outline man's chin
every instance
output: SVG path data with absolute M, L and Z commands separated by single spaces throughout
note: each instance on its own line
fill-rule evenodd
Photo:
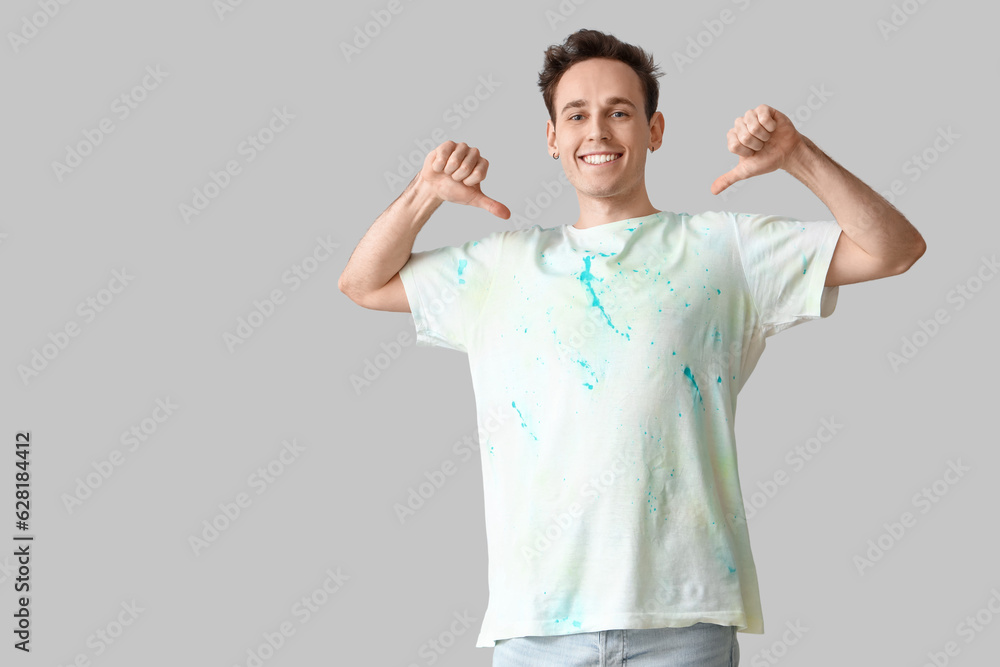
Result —
M 612 185 L 601 187 L 577 188 L 581 194 L 595 198 L 607 198 L 616 196 L 622 194 L 622 190 Z

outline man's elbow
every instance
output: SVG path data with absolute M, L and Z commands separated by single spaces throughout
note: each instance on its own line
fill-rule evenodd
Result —
M 353 302 L 359 303 L 351 290 L 350 282 L 345 277 L 347 272 L 343 272 L 338 279 L 338 289 Z
M 907 271 L 922 257 L 926 250 L 926 243 L 922 236 L 918 236 L 918 242 L 915 246 L 914 250 L 910 255 L 907 261 L 902 264 L 897 273 L 903 273 Z

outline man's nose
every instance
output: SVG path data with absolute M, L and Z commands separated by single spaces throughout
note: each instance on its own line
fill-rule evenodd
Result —
M 607 119 L 599 115 L 595 115 L 591 119 L 588 126 L 588 136 L 597 139 L 606 139 L 608 136 L 608 123 Z

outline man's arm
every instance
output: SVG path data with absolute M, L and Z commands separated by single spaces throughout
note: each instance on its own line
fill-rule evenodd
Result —
M 783 168 L 805 185 L 828 207 L 843 231 L 837 244 L 824 284 L 831 286 L 861 282 L 899 274 L 909 269 L 925 252 L 926 244 L 922 236 L 904 216 L 888 201 L 827 155 L 804 135 L 799 149 L 792 155 Z
M 903 273 L 925 252 L 926 244 L 921 235 L 895 207 L 824 153 L 810 140 L 797 132 L 788 116 L 767 105 L 760 105 L 736 119 L 727 136 L 729 150 L 740 157 L 739 164 L 712 184 L 712 194 L 719 194 L 734 182 L 783 168 L 812 190 L 830 210 L 842 230 L 824 283 L 829 286 L 861 282 Z
M 398 272 L 410 258 L 417 234 L 440 204 L 447 201 L 480 207 L 504 219 L 510 218 L 509 208 L 483 194 L 479 184 L 486 176 L 489 164 L 476 148 L 447 140 L 428 154 L 421 169 L 402 193 L 375 221 L 356 247 L 338 281 L 338 288 L 354 302 L 369 309 L 408 313 L 410 307 Z
M 418 172 L 399 196 L 375 221 L 356 247 L 338 281 L 338 288 L 354 302 L 366 308 L 396 312 L 408 312 L 410 307 L 398 273 L 410 257 L 416 236 L 442 202 L 421 179 Z

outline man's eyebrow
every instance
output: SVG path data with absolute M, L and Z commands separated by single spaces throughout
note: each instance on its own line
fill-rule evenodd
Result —
M 620 105 L 625 105 L 630 107 L 634 110 L 638 109 L 628 98 L 614 96 L 616 97 L 610 97 L 605 100 L 605 104 L 609 106 Z M 583 99 L 577 99 L 566 104 L 563 108 L 560 113 L 565 113 L 568 109 L 584 107 L 587 105 L 587 101 Z

